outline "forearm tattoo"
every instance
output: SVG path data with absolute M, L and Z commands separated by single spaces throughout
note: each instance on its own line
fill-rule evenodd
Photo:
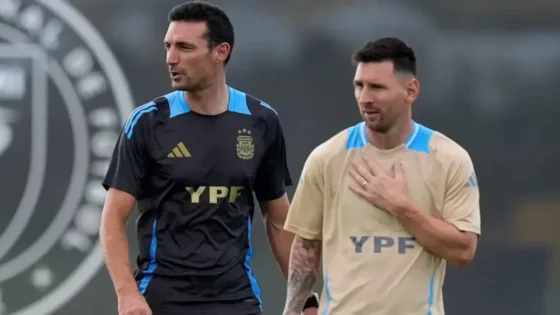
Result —
M 288 280 L 287 289 L 287 297 L 285 309 L 285 314 L 300 313 L 316 282 L 317 277 L 319 273 L 321 258 L 321 241 L 317 240 L 309 240 L 296 236 L 292 247 L 290 259 Z

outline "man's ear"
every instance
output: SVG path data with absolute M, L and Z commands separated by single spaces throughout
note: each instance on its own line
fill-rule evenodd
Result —
M 409 103 L 413 103 L 418 97 L 420 92 L 420 84 L 418 80 L 414 77 L 408 80 L 406 90 L 407 88 L 407 99 Z
M 219 62 L 223 63 L 227 59 L 231 52 L 231 46 L 227 43 L 224 42 L 214 47 L 213 51 L 214 61 Z

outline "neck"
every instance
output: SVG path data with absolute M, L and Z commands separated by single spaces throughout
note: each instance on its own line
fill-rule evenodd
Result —
M 218 115 L 228 110 L 229 100 L 230 97 L 229 90 L 224 80 L 214 81 L 217 82 L 206 89 L 194 92 L 184 92 L 185 99 L 190 108 L 195 112 L 204 115 Z
M 403 117 L 403 119 L 399 119 L 388 131 L 384 132 L 379 132 L 366 128 L 367 137 L 370 143 L 375 147 L 382 150 L 389 150 L 397 147 L 403 144 L 411 134 L 414 129 L 414 124 L 411 117 Z

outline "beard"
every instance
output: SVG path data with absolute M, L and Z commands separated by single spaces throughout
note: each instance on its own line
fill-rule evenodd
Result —
M 395 120 L 388 119 L 382 114 L 380 113 L 375 115 L 375 117 L 368 117 L 367 115 L 363 114 L 362 115 L 363 118 L 368 129 L 369 129 L 377 133 L 387 133 L 394 126 L 396 122 Z
M 172 81 L 172 87 L 176 90 L 178 90 L 193 93 L 199 92 L 204 90 L 211 86 L 211 83 L 209 77 L 204 77 L 196 79 L 189 78 L 184 75 L 180 81 Z

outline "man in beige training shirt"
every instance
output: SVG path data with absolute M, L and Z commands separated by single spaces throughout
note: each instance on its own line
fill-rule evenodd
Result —
M 420 88 L 416 76 L 416 58 L 413 50 L 397 38 L 384 38 L 367 44 L 353 56 L 357 66 L 354 82 L 356 98 L 364 121 L 341 132 L 319 146 L 308 157 L 284 228 L 296 234 L 291 254 L 285 315 L 299 314 L 303 304 L 316 281 L 321 261 L 323 265 L 324 286 L 320 303 L 319 315 L 444 315 L 442 289 L 447 261 L 460 267 L 466 266 L 474 258 L 480 228 L 479 189 L 472 162 L 467 152 L 451 139 L 412 120 L 411 106 L 418 96 Z

